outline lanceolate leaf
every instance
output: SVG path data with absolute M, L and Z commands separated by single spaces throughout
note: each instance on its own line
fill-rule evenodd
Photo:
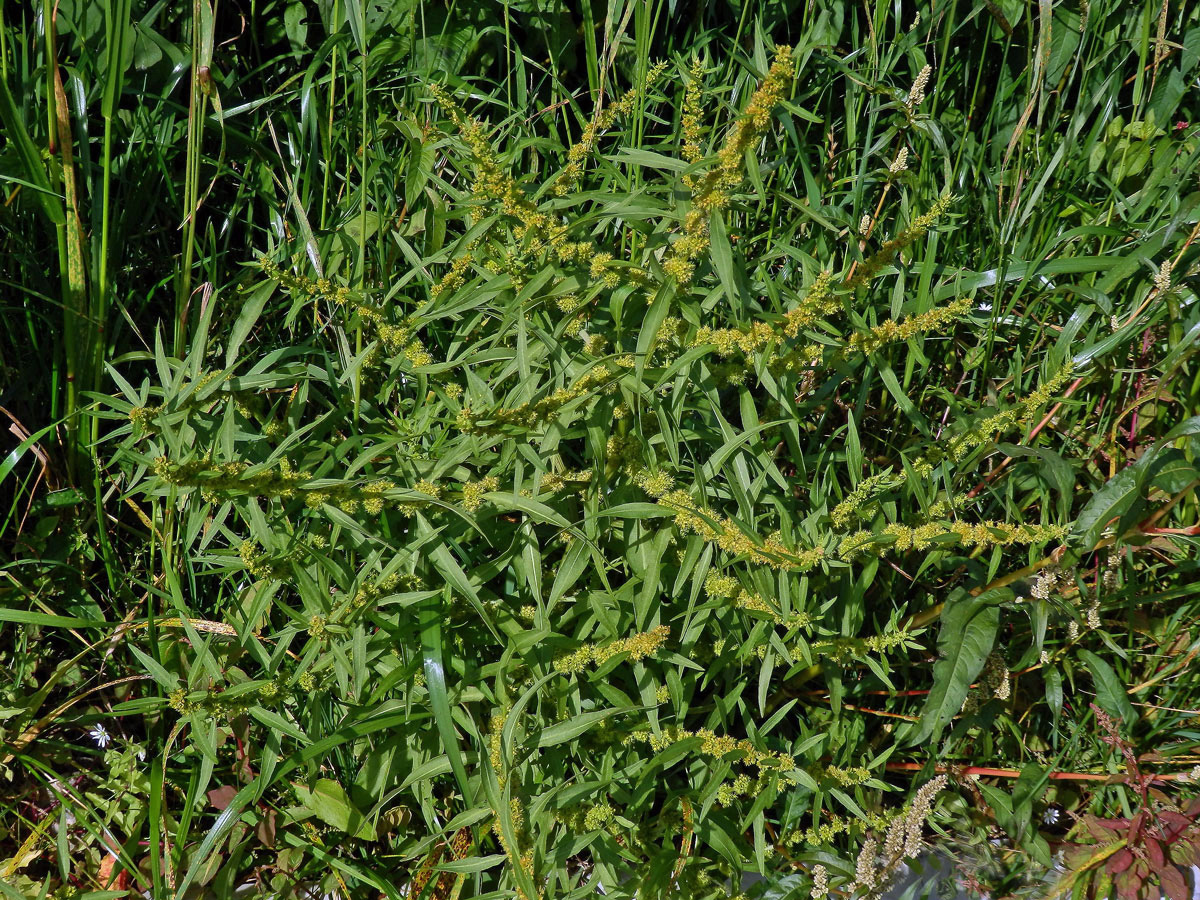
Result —
M 425 599 L 420 605 L 420 627 L 426 683 L 436 726 L 464 800 L 469 803 L 471 794 L 457 734 L 454 723 L 446 683 L 442 631 L 444 607 L 439 596 Z
M 1168 433 L 1163 439 L 1146 450 L 1136 462 L 1113 476 L 1091 499 L 1080 513 L 1074 526 L 1073 533 L 1082 548 L 1089 549 L 1096 545 L 1104 531 L 1114 519 L 1118 519 L 1117 531 L 1132 524 L 1127 518 L 1131 511 L 1136 511 L 1147 485 L 1159 472 L 1160 455 L 1175 439 L 1200 433 L 1200 415 L 1182 422 Z M 1172 485 L 1178 485 L 1180 479 L 1179 472 L 1175 470 L 1169 480 Z
M 961 710 L 971 684 L 978 675 L 993 648 L 1000 617 L 998 604 L 1012 598 L 1011 590 L 1001 589 L 988 592 L 977 597 L 948 601 L 941 616 L 938 640 L 939 659 L 933 667 L 933 684 L 918 723 L 906 742 L 910 745 L 936 741 L 944 728 Z
M 1079 653 L 1091 673 L 1095 687 L 1097 704 L 1108 713 L 1121 721 L 1126 728 L 1131 728 L 1138 719 L 1138 715 L 1129 698 L 1123 683 L 1108 663 L 1092 651 L 1082 648 Z

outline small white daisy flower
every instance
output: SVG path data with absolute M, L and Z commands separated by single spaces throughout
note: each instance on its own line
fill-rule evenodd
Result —
M 102 724 L 96 723 L 89 732 L 89 736 L 93 739 L 99 748 L 104 749 L 110 744 L 112 739 L 110 735 Z

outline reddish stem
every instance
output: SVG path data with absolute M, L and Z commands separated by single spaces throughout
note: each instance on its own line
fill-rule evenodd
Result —
M 1046 777 L 1051 780 L 1107 782 L 1113 784 L 1129 782 L 1166 782 L 1189 779 L 1192 770 L 1184 772 L 1160 773 L 1145 773 L 1139 778 L 1133 775 L 1055 771 L 1047 773 Z M 935 772 L 962 776 L 973 776 L 1007 778 L 1018 778 L 1021 774 L 1020 770 L 971 766 L 935 765 Z M 924 769 L 926 764 L 914 762 L 889 762 L 884 767 L 890 771 L 918 771 Z

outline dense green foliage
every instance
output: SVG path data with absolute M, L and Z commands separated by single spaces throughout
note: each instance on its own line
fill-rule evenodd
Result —
M 952 4 L 934 14 L 821 3 L 687 7 L 670 4 L 272 4 L 249 11 L 131 7 L 128 1 L 3 11 L 2 235 L 7 333 L 0 356 L 14 448 L 0 465 L 3 658 L 14 674 L 1 709 L 6 896 L 135 889 L 156 896 L 401 897 L 732 896 L 752 872 L 770 897 L 875 896 L 929 844 L 951 854 L 967 887 L 1038 895 L 1052 866 L 1060 893 L 1178 896 L 1200 849 L 1196 656 L 1200 303 L 1196 305 L 1200 9 L 1132 3 Z

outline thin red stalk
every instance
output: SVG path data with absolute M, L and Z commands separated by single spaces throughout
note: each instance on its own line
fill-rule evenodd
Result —
M 1051 780 L 1105 782 L 1114 784 L 1144 780 L 1152 782 L 1165 782 L 1186 780 L 1191 777 L 1191 770 L 1178 772 L 1160 773 L 1145 773 L 1140 777 L 1118 773 L 1097 773 L 1054 771 L 1047 773 L 1046 777 Z M 956 776 L 973 776 L 1007 778 L 1018 778 L 1021 774 L 1020 770 L 999 768 L 971 766 L 937 765 L 933 769 L 938 773 L 944 773 Z M 925 768 L 925 764 L 914 762 L 890 762 L 884 765 L 887 771 L 919 771 Z

